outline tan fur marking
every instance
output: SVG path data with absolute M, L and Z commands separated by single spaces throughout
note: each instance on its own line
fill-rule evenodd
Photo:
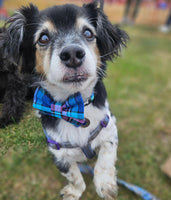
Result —
M 43 58 L 40 54 L 39 50 L 36 50 L 36 71 L 41 74 L 44 74 L 43 63 Z
M 43 23 L 42 24 L 37 32 L 36 31 L 35 38 L 35 42 L 37 42 L 40 36 L 40 35 L 44 29 L 48 29 L 49 32 L 57 32 L 57 30 L 53 23 L 49 20 L 47 21 L 46 21 Z
M 79 30 L 81 30 L 83 27 L 84 26 L 88 24 L 88 21 L 83 18 L 82 19 L 81 17 L 77 19 L 76 24 L 76 28 Z
M 101 66 L 100 53 L 98 48 L 96 44 L 95 49 L 95 53 L 97 57 L 97 66 L 101 67 L 99 66 Z
M 36 71 L 41 74 L 45 75 L 49 71 L 50 63 L 50 48 L 46 49 L 47 50 L 42 50 L 38 47 L 36 51 Z
M 95 30 L 93 26 L 89 23 L 89 21 L 84 18 L 80 17 L 79 17 L 76 22 L 76 28 L 81 31 L 85 25 L 88 29 L 89 27 L 93 32 L 95 35 Z
M 45 26 L 49 31 L 50 32 L 56 32 L 57 30 L 54 25 L 51 21 L 46 21 L 45 24 L 44 22 L 42 27 L 44 28 Z
M 44 64 L 43 62 L 44 66 L 44 72 L 46 75 L 49 71 L 51 61 L 50 58 L 50 48 L 49 48 L 45 51 L 44 58 Z

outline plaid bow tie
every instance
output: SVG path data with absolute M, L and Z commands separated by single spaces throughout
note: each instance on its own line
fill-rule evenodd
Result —
M 78 127 L 85 124 L 86 122 L 84 116 L 84 103 L 81 95 L 79 92 L 72 95 L 64 102 L 63 103 L 59 102 L 55 102 L 51 96 L 47 92 L 47 91 L 40 87 L 38 87 L 35 92 L 34 96 L 33 107 L 39 110 L 43 114 L 48 115 L 62 119 L 66 120 L 66 121 L 71 123 L 75 126 Z M 93 93 L 90 99 L 91 101 L 94 99 L 94 95 Z

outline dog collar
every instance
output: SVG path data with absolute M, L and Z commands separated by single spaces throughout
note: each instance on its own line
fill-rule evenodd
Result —
M 80 93 L 81 92 L 78 92 L 73 95 L 72 95 L 65 101 L 63 103 L 54 101 L 51 95 L 44 89 L 40 87 L 38 87 L 35 92 L 34 96 L 33 107 L 39 110 L 41 114 L 47 115 L 58 118 L 63 119 L 68 122 L 72 124 L 77 127 L 84 126 L 82 127 L 87 127 L 85 126 L 89 125 L 89 120 L 84 118 L 84 106 L 86 106 L 90 104 L 94 99 L 94 94 L 93 92 L 91 96 L 84 104 L 84 102 Z
M 44 128 L 43 128 L 46 139 L 48 146 L 56 150 L 60 150 L 62 148 L 72 149 L 73 148 L 81 148 L 82 151 L 88 159 L 92 159 L 96 154 L 94 150 L 91 147 L 91 143 L 99 134 L 102 129 L 102 128 L 106 128 L 108 124 L 110 119 L 108 115 L 105 115 L 104 119 L 102 119 L 96 128 L 92 131 L 91 131 L 88 139 L 87 144 L 82 147 L 81 147 L 78 145 L 74 145 L 69 142 L 59 143 L 51 139 L 51 138 L 47 133 L 46 129 Z

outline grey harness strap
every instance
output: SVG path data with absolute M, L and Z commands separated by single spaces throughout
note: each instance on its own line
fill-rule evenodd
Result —
M 99 134 L 102 129 L 102 128 L 106 128 L 108 124 L 110 119 L 108 115 L 106 115 L 103 120 L 101 120 L 98 126 L 92 131 L 90 133 L 87 144 L 85 146 L 81 147 L 78 145 L 70 144 L 72 143 L 68 142 L 59 143 L 51 139 L 47 133 L 45 128 L 43 129 L 45 134 L 48 145 L 50 147 L 56 150 L 60 150 L 62 148 L 66 148 L 70 149 L 75 148 L 81 148 L 83 152 L 86 156 L 89 159 L 93 158 L 96 154 L 94 150 L 91 148 L 91 144 L 92 140 L 94 140 Z

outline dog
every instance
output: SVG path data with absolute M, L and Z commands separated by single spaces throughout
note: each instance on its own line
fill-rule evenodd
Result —
M 32 87 L 33 82 L 34 84 L 35 78 L 32 73 L 33 71 L 33 67 L 32 63 L 28 64 L 27 60 L 27 56 L 25 56 L 21 63 L 21 57 L 15 57 L 14 59 L 15 49 L 10 53 L 11 44 L 9 42 L 7 35 L 10 36 L 11 33 L 7 32 L 11 29 L 6 29 L 6 24 L 4 27 L 0 29 L 0 103 L 3 103 L 1 111 L 0 120 L 0 128 L 3 128 L 12 123 L 16 123 L 20 121 L 23 115 L 25 108 L 25 101 L 33 98 L 34 91 L 34 87 Z M 22 63 L 22 66 L 19 65 Z M 8 20 L 7 23 L 8 25 Z
M 64 177 L 66 177 L 69 183 L 62 189 L 60 194 L 64 200 L 79 200 L 86 187 L 84 181 L 77 164 L 92 158 L 98 153 L 98 157 L 94 169 L 94 183 L 98 194 L 101 198 L 108 199 L 115 199 L 117 192 L 116 174 L 115 163 L 117 159 L 117 155 L 118 137 L 115 117 L 111 114 L 108 103 L 106 90 L 103 82 L 106 72 L 106 62 L 120 55 L 121 48 L 126 46 L 128 35 L 122 30 L 118 26 L 112 25 L 103 11 L 103 0 L 95 0 L 90 3 L 85 4 L 81 7 L 71 4 L 67 4 L 60 6 L 55 6 L 39 11 L 37 7 L 32 4 L 22 8 L 11 17 L 7 30 L 9 34 L 6 35 L 7 46 L 4 45 L 4 50 L 12 60 L 22 60 L 29 56 L 28 63 L 33 62 L 35 72 L 39 75 L 40 79 L 37 83 L 37 88 L 34 95 L 33 107 L 39 110 L 41 117 L 41 121 L 48 145 L 49 150 L 53 155 L 56 166 Z

